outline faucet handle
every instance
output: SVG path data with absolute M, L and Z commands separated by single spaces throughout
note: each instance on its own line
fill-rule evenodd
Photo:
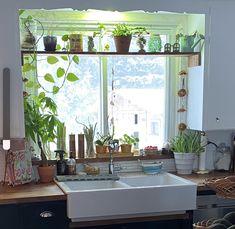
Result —
M 110 140 L 109 143 L 109 153 L 110 151 L 114 152 L 118 152 L 119 146 L 119 140 L 117 139 L 112 139 L 114 140 Z

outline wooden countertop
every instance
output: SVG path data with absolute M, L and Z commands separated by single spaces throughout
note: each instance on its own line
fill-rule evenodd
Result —
M 6 184 L 4 185 L 0 184 L 0 204 L 20 203 L 33 202 L 47 201 L 60 200 L 66 200 L 66 196 L 60 188 L 53 182 L 47 184 L 37 183 L 31 183 L 17 186 L 13 187 Z
M 205 174 L 199 174 L 193 173 L 189 175 L 181 175 L 175 174 L 191 181 L 197 183 L 198 187 L 198 191 L 209 190 L 210 190 L 209 188 L 204 185 L 205 178 L 206 179 L 212 178 L 216 177 L 216 178 L 228 176 L 235 175 L 234 173 L 231 173 L 223 171 L 212 171 L 212 172 Z
M 6 183 L 4 186 L 0 183 L 0 204 L 18 203 L 35 202 L 45 201 L 62 200 L 66 200 L 66 194 L 64 194 L 62 190 L 53 182 L 48 184 L 35 183 L 31 183 L 13 187 L 9 186 Z M 208 174 L 200 174 L 180 175 L 180 176 L 186 179 L 188 179 L 198 184 L 198 191 L 205 190 L 209 190 L 203 183 L 204 180 L 208 178 L 217 177 L 222 177 L 230 175 L 235 175 L 227 172 L 221 172 L 215 171 L 217 172 L 211 172 Z

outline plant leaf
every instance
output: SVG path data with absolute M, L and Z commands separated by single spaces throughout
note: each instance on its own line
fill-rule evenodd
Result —
M 68 61 L 68 57 L 66 56 L 61 56 L 61 59 L 65 60 L 63 61 Z
M 67 80 L 71 82 L 74 82 L 80 79 L 73 73 L 68 73 L 67 78 Z
M 57 44 L 56 46 L 56 50 L 61 50 L 61 45 Z
M 79 57 L 76 55 L 74 55 L 72 59 L 74 63 L 75 62 L 77 65 L 79 62 Z
M 59 67 L 57 70 L 57 76 L 58 78 L 62 77 L 65 73 L 65 70 L 63 68 Z
M 48 73 L 44 75 L 44 79 L 49 82 L 54 83 L 55 83 L 53 76 L 50 74 Z
M 53 94 L 57 94 L 59 91 L 59 87 L 55 86 L 53 86 Z
M 26 11 L 24 9 L 20 9 L 19 12 L 19 16 L 20 16 Z
M 62 40 L 65 42 L 68 41 L 69 37 L 66 33 L 65 35 L 62 36 Z
M 27 86 L 25 87 L 32 88 L 35 86 L 35 83 L 32 81 L 28 81 L 25 85 Z
M 47 62 L 50 64 L 54 64 L 58 62 L 58 59 L 54 56 L 48 56 L 47 58 Z
M 44 98 L 45 96 L 45 92 L 39 92 L 41 93 L 37 96 L 40 98 Z
M 28 63 L 25 63 L 22 68 L 22 72 L 27 72 L 33 69 L 32 65 Z

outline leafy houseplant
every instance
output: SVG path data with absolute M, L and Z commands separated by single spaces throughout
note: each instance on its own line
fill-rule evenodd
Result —
M 48 144 L 51 142 L 55 142 L 57 135 L 57 128 L 64 127 L 62 123 L 57 117 L 57 107 L 54 101 L 50 98 L 45 96 L 45 93 L 42 92 L 37 96 L 28 95 L 24 96 L 24 109 L 25 125 L 25 129 L 26 139 L 31 139 L 37 144 L 39 144 L 41 151 L 42 166 L 47 166 L 48 162 L 47 158 Z
M 178 132 L 180 133 L 170 140 L 170 148 L 174 153 L 175 161 L 177 172 L 177 173 L 182 174 L 191 174 L 192 172 L 194 160 L 196 155 L 198 155 L 202 152 L 204 151 L 205 146 L 202 145 L 201 140 L 201 133 L 198 131 L 187 131 L 182 132 Z
M 201 133 L 198 131 L 191 131 L 185 132 L 186 131 L 182 132 L 178 132 L 180 133 L 170 140 L 170 147 L 173 152 L 186 153 L 193 153 L 198 154 L 204 151 L 204 146 L 201 145 Z
M 129 50 L 130 44 L 132 37 L 132 35 L 135 35 L 142 36 L 143 33 L 146 32 L 146 28 L 142 27 L 133 27 L 133 28 L 125 24 L 116 24 L 114 30 L 112 31 L 112 35 L 113 35 L 116 48 L 117 52 L 123 53 L 127 53 Z
M 130 153 L 131 151 L 132 145 L 137 145 L 138 141 L 139 143 L 139 138 L 130 136 L 126 134 L 124 134 L 122 138 L 119 139 L 119 140 L 121 144 L 120 147 L 121 145 L 121 152 L 124 153 Z
M 44 168 L 39 167 L 39 176 L 41 171 L 46 169 L 50 171 L 52 177 L 46 178 L 40 177 L 41 182 L 49 182 L 53 179 L 54 175 L 54 166 L 48 166 L 48 145 L 50 142 L 54 142 L 57 137 L 57 130 L 58 126 L 59 127 L 63 125 L 57 117 L 57 106 L 51 98 L 45 96 L 45 93 L 41 92 L 38 96 L 32 96 L 25 93 L 24 100 L 24 106 L 25 128 L 25 132 L 26 138 L 30 143 L 30 139 L 36 144 L 37 144 L 40 150 L 42 164 L 40 165 Z M 49 171 L 45 171 L 46 175 L 48 175 Z
M 108 145 L 110 141 L 111 139 L 112 141 L 112 136 L 108 134 L 107 135 L 103 134 L 102 136 L 102 134 L 98 134 L 97 140 L 95 141 L 96 147 L 96 153 L 107 153 L 108 149 Z
M 83 125 L 83 130 L 86 141 L 86 153 L 87 157 L 94 157 L 95 155 L 94 144 L 94 140 L 95 134 L 97 123 L 94 124 L 94 125 L 90 123 L 88 125 L 81 123 L 77 121 L 77 117 L 76 120 L 75 118 L 76 122 L 82 125 Z

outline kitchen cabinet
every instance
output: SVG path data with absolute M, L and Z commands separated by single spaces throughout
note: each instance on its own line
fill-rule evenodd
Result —
M 53 201 L 51 202 L 27 203 L 19 205 L 21 223 L 22 229 L 54 229 L 52 228 L 61 229 L 67 229 L 68 227 L 68 219 L 66 215 L 66 201 Z
M 17 204 L 13 204 L 7 205 L 9 204 L 2 204 L 4 205 L 0 205 L 0 224 L 1 228 L 6 229 L 15 229 L 19 228 L 20 222 L 19 209 Z
M 175 229 L 192 229 L 193 217 L 192 211 L 186 211 L 188 212 L 176 215 L 149 216 L 137 216 L 133 218 L 113 219 L 107 220 L 80 222 L 71 222 L 70 225 L 71 228 L 88 229 L 144 229 L 142 228 L 149 229 L 154 229 L 159 228 L 170 229 L 174 228 Z
M 1 228 L 14 229 L 54 229 L 52 228 L 61 229 L 68 229 L 69 220 L 66 215 L 66 201 L 45 201 L 47 202 L 28 203 L 12 204 L 0 205 L 0 222 Z
M 235 125 L 234 118 L 235 114 L 233 106 L 230 103 L 230 99 L 227 94 L 230 93 L 229 88 L 232 81 L 230 80 L 225 82 L 222 76 L 216 79 L 217 73 L 209 77 L 204 74 L 204 68 L 201 66 L 195 66 L 188 69 L 188 91 L 187 124 L 190 129 L 201 130 L 205 131 L 224 130 L 234 129 Z
M 146 222 L 124 223 L 120 224 L 104 225 L 100 226 L 84 227 L 77 227 L 75 228 L 84 229 L 144 229 L 154 229 L 159 228 L 170 229 L 174 228 L 175 229 L 191 229 L 192 225 L 192 220 L 180 219 L 176 220 L 168 220 L 152 221 Z

